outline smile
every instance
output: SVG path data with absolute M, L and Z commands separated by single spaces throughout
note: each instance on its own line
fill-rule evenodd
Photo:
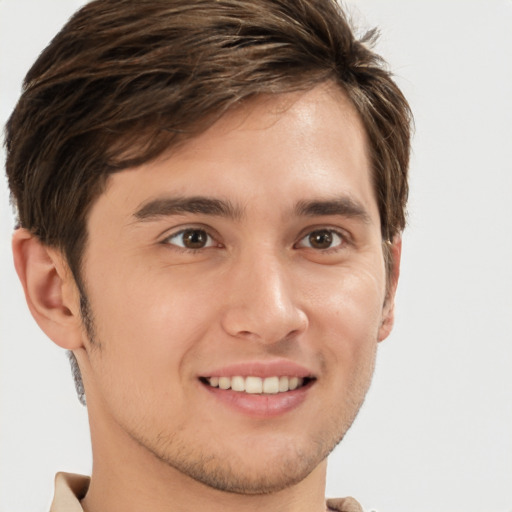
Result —
M 222 376 L 220 377 L 209 377 L 200 379 L 206 384 L 214 388 L 218 388 L 222 390 L 230 390 L 241 393 L 271 395 L 292 391 L 302 387 L 308 383 L 311 379 L 299 377 L 279 376 L 274 376 L 263 378 L 255 376 L 234 376 L 232 377 Z

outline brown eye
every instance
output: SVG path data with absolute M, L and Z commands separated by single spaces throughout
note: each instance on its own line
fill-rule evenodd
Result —
M 325 230 L 315 231 L 308 235 L 308 239 L 310 246 L 316 249 L 326 249 L 330 247 L 332 243 L 333 239 L 332 232 Z
M 324 250 L 337 248 L 345 243 L 341 234 L 331 229 L 318 229 L 309 233 L 301 239 L 298 245 L 301 247 L 305 247 L 318 250 Z
M 191 250 L 201 249 L 213 246 L 214 242 L 211 236 L 204 230 L 189 228 L 181 231 L 167 238 L 166 243 L 186 249 L 193 249 Z
M 204 231 L 200 230 L 188 230 L 183 233 L 182 238 L 184 246 L 191 249 L 197 249 L 205 247 L 208 240 L 208 235 Z

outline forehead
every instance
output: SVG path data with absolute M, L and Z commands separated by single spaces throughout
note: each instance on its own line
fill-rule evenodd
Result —
M 244 209 L 256 198 L 264 195 L 273 200 L 271 204 L 292 207 L 302 200 L 309 200 L 311 195 L 326 200 L 331 195 L 361 196 L 355 199 L 364 202 L 366 210 L 377 211 L 371 180 L 367 144 L 364 128 L 357 112 L 340 88 L 328 82 L 309 91 L 258 97 L 227 113 L 203 133 L 172 149 L 155 161 L 114 174 L 109 178 L 104 195 L 112 201 L 120 200 L 134 212 L 148 202 L 170 193 L 176 196 L 212 196 L 234 202 L 239 209 Z

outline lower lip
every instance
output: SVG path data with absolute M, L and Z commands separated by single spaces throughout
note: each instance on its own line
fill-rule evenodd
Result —
M 307 384 L 295 390 L 276 394 L 252 394 L 230 390 L 224 390 L 201 383 L 201 385 L 217 399 L 239 412 L 253 417 L 266 418 L 278 416 L 286 413 L 296 408 L 302 404 L 305 399 L 308 392 L 313 384 L 313 380 Z

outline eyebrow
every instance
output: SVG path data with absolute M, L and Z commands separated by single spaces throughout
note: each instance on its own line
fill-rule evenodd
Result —
M 333 215 L 359 219 L 365 223 L 371 223 L 371 217 L 361 203 L 348 196 L 344 196 L 330 200 L 322 200 L 302 201 L 298 202 L 295 208 L 295 213 L 300 216 L 308 216 L 308 217 Z
M 213 198 L 200 196 L 196 197 L 172 197 L 158 198 L 150 201 L 144 204 L 134 213 L 134 217 L 140 221 L 147 221 L 156 220 L 161 217 L 169 216 L 186 213 L 210 215 L 229 218 L 236 220 L 241 218 L 243 214 L 242 208 L 233 205 L 230 201 Z
M 235 220 L 240 220 L 244 214 L 243 208 L 234 205 L 228 200 L 199 196 L 194 197 L 167 197 L 154 199 L 144 203 L 133 215 L 139 221 L 152 221 L 163 217 L 186 213 L 199 214 L 223 217 Z M 371 223 L 371 218 L 361 203 L 348 196 L 327 200 L 320 200 L 299 201 L 294 208 L 296 215 L 309 217 L 334 215 L 360 219 L 365 223 Z

